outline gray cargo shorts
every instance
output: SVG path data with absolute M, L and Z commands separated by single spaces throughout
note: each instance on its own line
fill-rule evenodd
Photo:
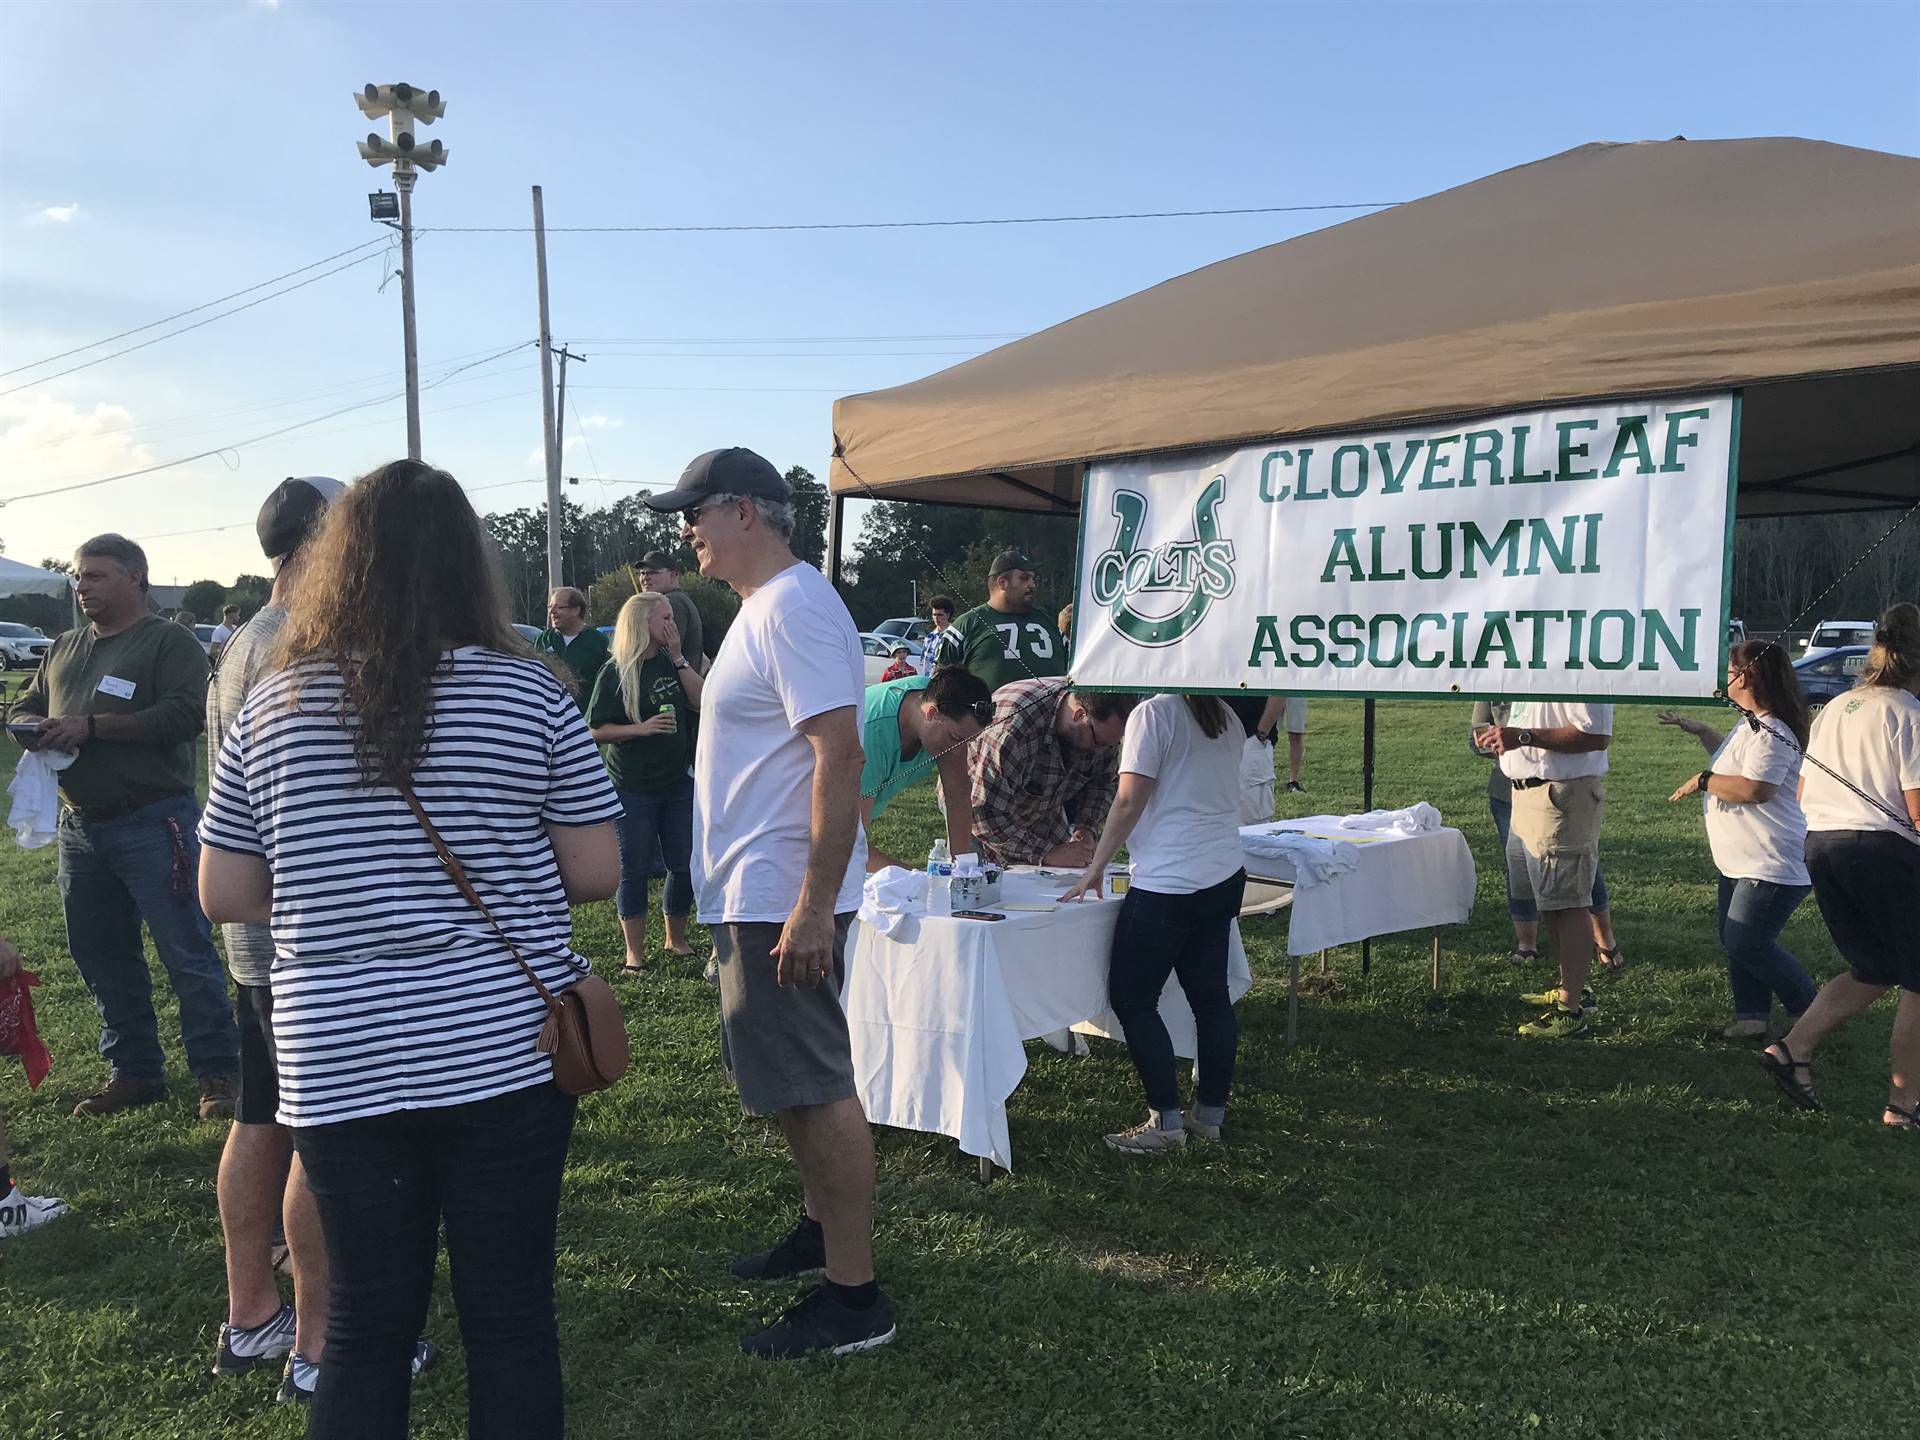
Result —
M 722 1061 L 748 1115 L 767 1116 L 792 1108 L 829 1104 L 856 1096 L 847 1020 L 839 998 L 845 977 L 845 949 L 852 913 L 835 916 L 832 968 L 828 977 L 815 987 L 779 985 L 773 952 L 784 927 L 777 923 L 724 923 L 710 928 L 720 967 Z

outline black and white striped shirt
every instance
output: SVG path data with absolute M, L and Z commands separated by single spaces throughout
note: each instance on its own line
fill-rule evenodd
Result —
M 546 1015 L 544 1004 L 482 916 L 460 896 L 398 791 L 363 785 L 350 741 L 354 719 L 340 715 L 341 681 L 331 669 L 311 662 L 261 681 L 249 697 L 219 754 L 200 834 L 205 845 L 266 858 L 274 871 L 272 989 L 282 1125 L 305 1126 L 475 1101 L 543 1083 L 552 1063 L 533 1048 Z M 467 646 L 445 656 L 414 789 L 481 896 L 550 989 L 562 990 L 587 969 L 571 947 L 571 917 L 545 825 L 589 825 L 612 820 L 622 812 L 576 704 L 542 663 Z

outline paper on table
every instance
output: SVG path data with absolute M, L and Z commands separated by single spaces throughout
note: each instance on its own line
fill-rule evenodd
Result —
M 1056 911 L 1059 907 L 1055 904 L 1040 904 L 1002 903 L 994 907 L 1002 911 L 1017 912 L 1050 913 Z

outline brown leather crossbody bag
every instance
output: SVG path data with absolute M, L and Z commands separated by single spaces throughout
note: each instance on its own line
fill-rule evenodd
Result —
M 429 839 L 447 873 L 466 901 L 486 919 L 546 1004 L 549 1013 L 535 1047 L 552 1058 L 555 1085 L 564 1093 L 581 1095 L 609 1088 L 621 1078 L 630 1064 L 629 1036 L 614 993 L 604 978 L 589 972 L 560 994 L 554 994 L 529 965 L 473 887 L 462 866 L 430 820 L 410 786 L 402 785 L 399 790 Z

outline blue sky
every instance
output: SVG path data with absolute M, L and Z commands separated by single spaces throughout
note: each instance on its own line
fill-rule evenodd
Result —
M 1408 199 L 1592 140 L 1791 134 L 1904 153 L 1920 152 L 1920 7 L 1912 4 L 886 5 L 342 4 L 316 0 L 209 0 L 194 4 L 15 1 L 0 62 L 0 371 L 154 320 L 375 238 L 364 196 L 386 182 L 353 152 L 369 128 L 351 98 L 366 81 L 430 84 L 447 96 L 448 168 L 422 178 L 416 197 L 421 354 L 428 381 L 537 333 L 530 235 L 431 233 L 435 226 L 526 226 L 538 182 L 551 226 L 787 223 L 1037 215 Z M 1343 218 L 1310 214 L 1019 227 L 761 234 L 551 236 L 553 333 L 590 357 L 570 375 L 568 474 L 601 478 L 567 492 L 589 506 L 673 477 L 695 452 L 740 443 L 825 476 L 835 396 L 900 383 L 1188 269 Z M 1 379 L 0 448 L 0 500 L 221 447 L 402 388 L 398 287 L 379 253 L 368 263 L 127 357 L 46 379 L 115 345 Z M 109 527 L 148 541 L 158 580 L 223 579 L 262 568 L 250 525 L 260 498 L 287 473 L 357 474 L 404 451 L 403 408 L 396 399 L 150 476 L 0 507 L 0 538 L 12 558 L 34 561 Z M 461 477 L 484 509 L 537 503 L 541 408 L 531 346 L 453 377 L 424 398 L 425 455 Z

